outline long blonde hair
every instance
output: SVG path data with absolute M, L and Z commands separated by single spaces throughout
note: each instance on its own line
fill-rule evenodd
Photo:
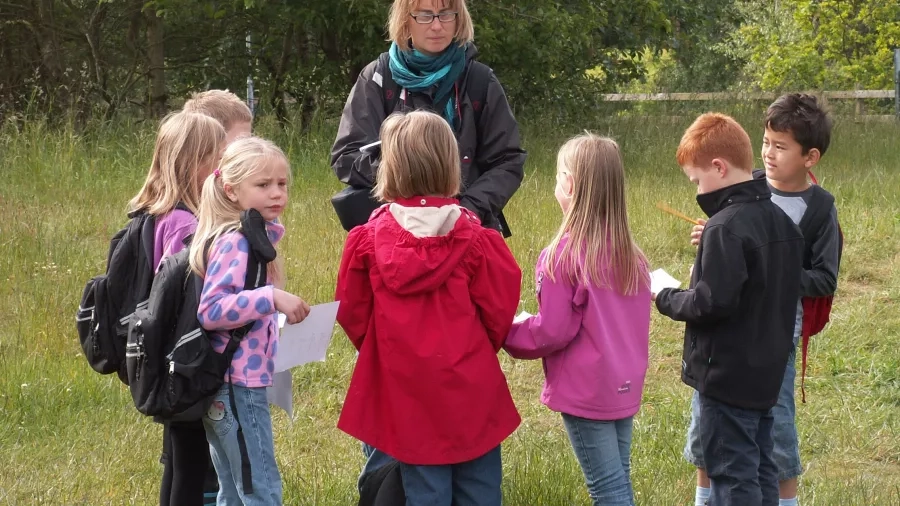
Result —
M 272 163 L 283 163 L 286 169 L 289 182 L 291 173 L 287 158 L 281 149 L 270 141 L 257 137 L 247 137 L 236 140 L 227 147 L 220 164 L 217 175 L 212 173 L 204 182 L 196 232 L 191 242 L 190 261 L 191 271 L 205 278 L 208 259 L 208 249 L 222 234 L 233 231 L 240 231 L 240 214 L 243 210 L 240 205 L 229 198 L 224 189 L 225 184 L 236 188 Z M 268 274 L 277 287 L 283 280 L 282 258 L 277 257 L 275 261 L 269 263 Z
M 561 271 L 570 283 L 581 283 L 610 288 L 624 295 L 633 295 L 643 286 L 649 286 L 646 257 L 633 240 L 629 229 L 626 204 L 624 167 L 619 147 L 614 140 L 587 132 L 571 139 L 563 145 L 558 155 L 558 171 L 570 173 L 572 180 L 572 197 L 560 228 L 550 244 L 544 267 L 552 280 Z M 568 239 L 560 252 L 559 245 L 568 234 Z
M 218 156 L 225 139 L 225 130 L 219 122 L 212 118 L 202 114 L 182 111 L 170 114 L 161 122 L 156 141 L 152 161 L 145 183 L 139 192 L 129 203 L 130 211 L 143 210 L 155 216 L 161 216 L 173 210 L 180 201 L 195 215 L 200 203 L 201 186 L 200 181 L 207 175 L 199 173 L 202 168 L 213 169 L 214 157 Z

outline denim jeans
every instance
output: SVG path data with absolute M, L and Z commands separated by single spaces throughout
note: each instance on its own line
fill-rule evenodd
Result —
M 233 386 L 235 401 L 251 467 L 252 493 L 246 494 L 242 483 L 241 456 L 238 441 L 238 426 L 232 412 L 228 383 L 217 392 L 203 421 L 210 447 L 211 455 L 219 480 L 218 506 L 242 505 L 247 506 L 282 505 L 282 483 L 275 458 L 271 417 L 265 388 L 252 388 Z
M 502 476 L 501 450 L 499 446 L 486 454 L 473 460 L 457 464 L 425 466 L 401 464 L 400 466 L 404 490 L 406 494 L 406 506 L 499 506 L 503 503 L 501 490 Z
M 634 506 L 632 485 L 630 479 L 630 449 L 632 437 L 633 417 L 612 421 L 603 421 L 586 419 L 563 413 L 562 418 L 575 454 L 584 474 L 589 494 L 595 506 L 605 505 L 614 506 Z
M 789 356 L 785 372 L 776 405 L 771 411 L 774 418 L 773 437 L 774 443 L 773 458 L 778 469 L 778 480 L 783 481 L 801 476 L 802 470 L 796 421 L 795 391 L 796 373 L 796 352 L 802 326 L 802 305 L 798 308 L 793 339 L 795 347 Z M 683 455 L 685 459 L 697 468 L 706 469 L 701 450 L 698 420 L 700 411 L 699 402 L 699 393 L 694 391 L 691 403 L 691 417 Z
M 776 466 L 772 458 L 773 444 L 772 436 L 773 418 L 771 410 L 761 411 L 740 408 L 728 405 L 701 394 L 699 427 L 703 458 L 707 466 L 706 470 L 711 482 L 710 506 L 777 506 L 779 502 L 779 492 Z

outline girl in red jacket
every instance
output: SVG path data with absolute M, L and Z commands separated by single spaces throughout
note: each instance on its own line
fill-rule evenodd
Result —
M 478 217 L 453 198 L 460 193 L 460 165 L 457 143 L 449 124 L 437 114 L 418 111 L 389 117 L 381 127 L 382 157 L 374 194 L 387 204 L 376 210 L 367 223 L 352 230 L 347 238 L 337 281 L 336 300 L 342 301 L 337 318 L 359 355 L 337 427 L 399 461 L 407 505 L 501 505 L 501 471 L 500 444 L 521 423 L 497 356 L 514 318 L 520 295 L 521 271 L 498 231 L 481 227 Z

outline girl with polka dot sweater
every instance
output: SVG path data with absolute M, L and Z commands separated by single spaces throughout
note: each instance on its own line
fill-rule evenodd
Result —
M 278 287 L 284 286 L 283 265 L 278 256 L 266 266 L 266 285 L 250 290 L 244 290 L 251 245 L 242 231 L 241 212 L 254 210 L 265 220 L 268 237 L 273 246 L 283 237 L 284 227 L 277 222 L 287 203 L 290 174 L 288 162 L 282 151 L 269 141 L 251 137 L 237 140 L 226 149 L 219 168 L 204 183 L 197 228 L 191 245 L 190 260 L 192 271 L 205 278 L 197 315 L 201 326 L 208 331 L 214 350 L 224 352 L 232 330 L 251 324 L 251 329 L 241 340 L 224 379 L 227 383 L 213 396 L 203 422 L 211 456 L 219 480 L 218 505 L 282 505 L 282 484 L 274 452 L 273 430 L 266 388 L 272 385 L 279 338 L 276 312 L 285 313 L 287 323 L 296 324 L 309 314 L 308 303 Z M 254 279 L 250 286 L 261 285 Z
M 251 322 L 255 322 L 235 352 L 230 372 L 230 381 L 235 385 L 253 388 L 271 386 L 278 343 L 278 330 L 275 305 L 273 280 L 269 277 L 266 286 L 251 290 L 244 290 L 245 279 L 249 255 L 249 243 L 240 231 L 233 231 L 221 235 L 210 251 L 205 281 L 198 310 L 199 321 L 206 330 L 215 331 L 210 334 L 215 351 L 223 352 L 230 337 L 229 332 Z M 284 226 L 269 221 L 266 226 L 270 240 L 274 246 L 284 234 Z

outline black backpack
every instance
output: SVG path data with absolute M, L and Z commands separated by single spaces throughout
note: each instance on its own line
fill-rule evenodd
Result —
M 82 349 L 88 362 L 94 370 L 102 374 L 118 373 L 119 378 L 127 384 L 125 368 L 125 344 L 129 323 L 136 309 L 146 305 L 154 274 L 152 265 L 155 223 L 155 217 L 139 209 L 129 214 L 130 222 L 112 238 L 108 252 L 106 272 L 89 280 L 86 284 L 76 316 L 76 325 Z
M 349 232 L 354 227 L 365 224 L 373 211 L 381 205 L 371 194 L 372 188 L 348 186 L 332 197 L 332 204 L 344 229 Z M 479 128 L 482 110 L 486 101 L 487 90 L 492 74 L 491 68 L 479 62 L 472 60 L 467 71 L 464 94 L 471 100 L 476 127 Z M 400 87 L 392 78 L 389 64 L 390 54 L 386 52 L 379 56 L 374 71 L 382 76 L 382 99 L 386 117 L 393 113 L 402 91 Z M 361 155 L 376 157 L 380 157 L 380 147 L 369 152 Z
M 365 476 L 362 480 L 360 491 L 360 497 L 357 506 L 393 506 L 405 503 L 406 498 L 402 480 L 400 462 L 393 460 Z
M 177 254 L 165 259 L 153 281 L 147 304 L 136 311 L 128 332 L 126 359 L 127 378 L 135 406 L 142 414 L 170 419 L 185 420 L 199 420 L 206 411 L 208 398 L 217 392 L 223 383 L 234 353 L 255 322 L 231 331 L 231 337 L 223 354 L 213 350 L 209 336 L 198 320 L 197 314 L 204 279 L 190 270 L 189 259 L 190 249 L 186 248 Z M 240 230 L 251 245 L 244 288 L 250 290 L 265 286 L 267 263 L 275 259 L 275 250 L 266 234 L 264 219 L 254 210 L 242 213 Z
M 153 281 L 147 305 L 137 310 L 129 328 L 126 359 L 129 387 L 136 407 L 142 414 L 180 421 L 199 420 L 207 411 L 211 397 L 220 389 L 230 368 L 234 353 L 255 322 L 231 331 L 230 338 L 223 353 L 214 351 L 208 333 L 200 325 L 197 315 L 204 279 L 190 270 L 189 260 L 190 248 L 186 248 L 177 254 L 166 258 Z M 241 232 L 251 245 L 244 288 L 255 289 L 266 284 L 267 264 L 275 258 L 276 252 L 267 236 L 264 219 L 255 209 L 241 213 Z M 241 454 L 243 491 L 252 493 L 250 464 L 239 416 L 231 389 L 231 410 L 238 427 L 238 440 Z

